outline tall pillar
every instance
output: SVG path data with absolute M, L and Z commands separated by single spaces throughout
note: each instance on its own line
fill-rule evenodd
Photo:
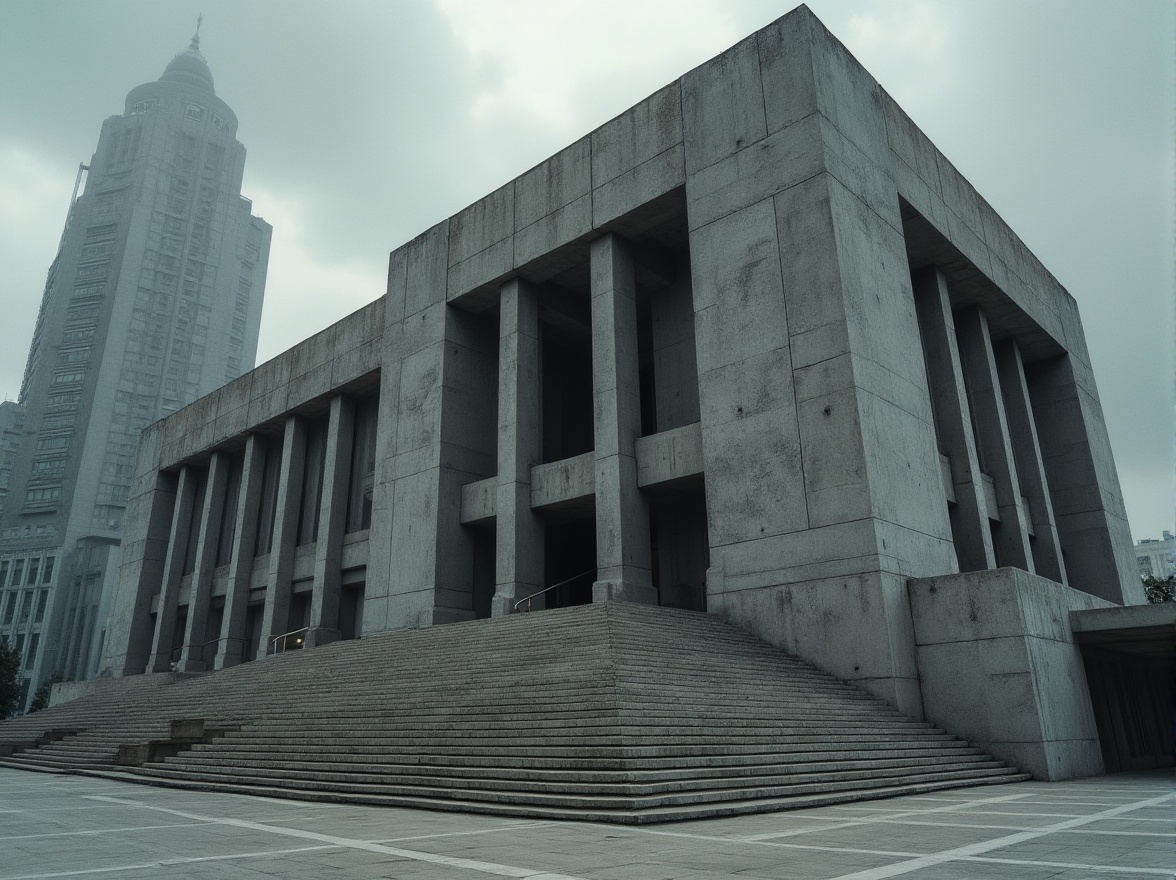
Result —
M 975 433 L 988 474 L 993 478 L 1000 522 L 994 537 L 994 550 L 999 566 L 1011 566 L 1035 573 L 1032 553 L 1029 546 L 1028 526 L 1021 499 L 1021 490 L 999 384 L 987 319 L 977 305 L 959 310 L 954 316 L 962 362 L 965 368 L 965 378 L 970 388 Z
M 263 620 L 257 658 L 262 660 L 267 656 L 270 639 L 287 632 L 289 623 L 289 612 L 293 589 L 293 568 L 298 526 L 302 484 L 304 476 L 307 427 L 304 420 L 297 416 L 289 416 L 286 421 L 283 440 L 282 460 L 279 475 L 274 522 L 274 534 L 271 548 Z
M 1076 352 L 1032 363 L 1026 375 L 1060 542 L 1065 558 L 1069 585 L 1112 602 L 1139 605 L 1146 601 L 1134 561 L 1131 538 L 1106 428 L 1091 369 Z
M 265 443 L 256 433 L 247 436 L 243 460 L 240 485 L 235 512 L 236 524 L 230 558 L 228 581 L 219 642 L 214 664 L 216 670 L 239 664 L 245 656 L 246 619 L 251 578 L 255 559 L 257 521 L 262 498 L 265 464 Z
M 197 477 L 194 467 L 185 464 L 180 470 L 171 529 L 161 582 L 154 635 L 148 672 L 168 672 L 171 665 L 172 640 L 178 609 L 179 592 L 194 509 Z
M 214 452 L 210 461 L 197 541 L 195 565 L 191 583 L 183 648 L 178 667 L 181 672 L 204 671 L 211 665 L 204 655 L 204 644 L 207 637 L 206 628 L 211 599 L 211 590 L 221 519 L 224 509 L 231 459 L 227 453 Z
M 544 581 L 543 523 L 531 510 L 531 468 L 541 461 L 540 366 L 540 333 L 537 290 L 524 281 L 516 278 L 502 287 L 500 301 L 498 412 L 495 594 L 492 603 L 492 616 L 497 617 L 512 613 L 516 602 L 543 589 Z
M 1027 502 L 1034 531 L 1032 549 L 1036 573 L 1066 585 L 1067 578 L 1058 537 L 1055 519 L 1026 381 L 1020 349 L 1015 340 L 1007 340 L 993 348 L 1021 490 Z
M 969 404 L 963 374 L 952 312 L 945 279 L 938 269 L 930 267 L 917 272 L 912 278 L 919 324 L 923 342 L 937 434 L 941 449 L 949 459 L 956 505 L 951 513 L 951 525 L 960 571 L 984 570 L 994 568 L 996 564 Z
M 154 632 L 150 611 L 151 598 L 161 583 L 173 516 L 178 474 L 154 471 L 136 478 L 128 504 L 127 528 L 123 536 L 118 577 L 124 588 L 113 593 L 107 620 L 107 635 L 102 644 L 101 672 L 118 677 L 145 672 L 150 661 Z M 51 623 L 54 613 L 52 603 L 46 612 L 45 623 Z M 60 587 L 52 593 L 60 593 L 62 581 L 60 573 L 57 582 Z M 135 487 L 147 485 L 135 494 Z
M 652 583 L 648 503 L 637 487 L 636 441 L 640 435 L 639 376 L 635 273 L 632 256 L 627 246 L 615 234 L 607 234 L 590 244 L 595 463 L 597 579 L 593 586 L 593 602 L 617 600 L 657 604 L 657 595 Z
M 354 399 L 338 394 L 331 400 L 325 456 L 309 625 L 306 641 L 308 647 L 332 642 L 340 639 L 339 614 L 343 538 L 345 533 L 351 457 L 354 436 L 355 404 Z

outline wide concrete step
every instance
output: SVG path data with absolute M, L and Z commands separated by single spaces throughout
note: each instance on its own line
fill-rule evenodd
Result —
M 777 798 L 828 791 L 842 791 L 874 785 L 901 784 L 1004 778 L 1018 774 L 1000 765 L 980 768 L 950 768 L 944 771 L 874 771 L 865 773 L 815 774 L 809 779 L 776 785 L 769 784 L 650 794 L 632 794 L 620 791 L 610 794 L 583 794 L 571 791 L 565 785 L 550 792 L 476 788 L 471 785 L 444 787 L 434 779 L 430 785 L 412 786 L 302 778 L 278 775 L 264 779 L 235 769 L 231 775 L 218 770 L 208 772 L 164 767 L 143 767 L 138 771 L 141 775 L 155 777 L 163 776 L 221 784 L 241 784 L 254 780 L 273 787 L 369 796 L 416 797 L 431 800 L 436 805 L 453 798 L 486 803 L 511 803 L 534 806 L 619 811 L 750 799 Z
M 955 785 L 986 784 L 1019 777 L 1017 773 L 928 723 L 907 718 L 856 686 L 836 679 L 706 614 L 613 604 L 399 632 L 301 651 L 148 688 L 129 688 L 47 710 L 35 722 L 0 728 L 0 742 L 36 739 L 38 726 L 82 731 L 11 758 L 48 769 L 128 775 L 153 784 L 492 813 L 642 822 L 756 811 Z M 120 744 L 167 739 L 169 722 L 184 717 L 238 730 L 134 769 L 114 768 Z
M 930 793 L 945 790 L 1026 780 L 1031 778 L 1028 774 L 919 782 L 869 781 L 857 787 L 772 798 L 757 798 L 638 809 L 609 810 L 586 807 L 558 808 L 510 803 L 490 803 L 454 798 L 440 802 L 426 798 L 382 795 L 344 794 L 331 791 L 222 783 L 158 776 L 149 780 L 122 773 L 98 773 L 131 780 L 138 779 L 171 788 L 206 791 L 211 790 L 272 798 L 292 798 L 309 801 L 340 802 L 419 809 L 428 809 L 535 819 L 589 821 L 617 824 L 651 824 L 810 808 L 851 802 Z
M 995 768 L 1003 766 L 982 754 L 938 755 L 831 760 L 823 756 L 808 763 L 765 764 L 753 768 L 745 767 L 738 778 L 719 768 L 680 768 L 658 771 L 600 771 L 577 769 L 550 769 L 455 767 L 395 764 L 375 765 L 370 763 L 302 760 L 292 761 L 260 760 L 234 763 L 234 772 L 245 778 L 294 778 L 359 782 L 381 785 L 441 785 L 452 787 L 546 791 L 557 790 L 581 794 L 601 794 L 619 791 L 632 795 L 695 789 L 745 787 L 751 781 L 758 785 L 778 785 L 816 776 L 827 778 L 831 774 L 888 775 L 896 771 L 935 769 L 939 772 Z M 223 772 L 223 765 L 216 757 L 187 754 L 165 759 L 166 769 L 188 772 Z

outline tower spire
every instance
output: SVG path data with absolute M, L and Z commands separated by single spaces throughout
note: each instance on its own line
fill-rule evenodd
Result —
M 199 33 L 203 18 L 202 12 L 198 14 L 196 29 L 190 44 L 190 49 L 197 51 L 199 51 L 200 39 Z

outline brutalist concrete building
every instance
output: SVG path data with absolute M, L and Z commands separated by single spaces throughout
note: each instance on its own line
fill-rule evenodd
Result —
M 80 197 L 75 189 L 57 254 L 49 269 L 20 394 L 20 430 L 6 435 L 2 479 L 9 491 L 0 518 L 0 632 L 22 655 L 22 685 L 29 691 L 56 672 L 82 680 L 97 671 L 104 620 L 118 567 L 118 553 L 140 429 L 253 367 L 272 230 L 240 195 L 246 149 L 236 140 L 237 116 L 214 92 L 212 76 L 195 36 L 187 50 L 175 56 L 158 80 L 138 86 L 127 95 L 123 112 L 105 119 Z
M 1047 779 L 1101 769 L 1095 718 L 1069 616 L 1143 602 L 1113 460 L 1075 301 L 920 130 L 803 6 L 391 253 L 386 296 L 145 431 L 128 508 L 120 578 L 102 664 L 111 675 L 218 668 L 268 655 L 288 635 L 307 647 L 377 632 L 596 601 L 657 603 L 712 612 Z

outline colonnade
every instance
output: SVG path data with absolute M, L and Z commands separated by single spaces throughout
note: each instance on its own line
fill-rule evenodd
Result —
M 982 570 L 1005 566 L 1017 567 L 1066 584 L 1067 576 L 1027 385 L 1021 351 L 1013 338 L 993 344 L 985 312 L 975 304 L 952 311 L 946 278 L 934 267 L 915 273 L 915 298 L 928 372 L 928 381 L 940 449 L 949 461 L 952 533 L 961 571 Z M 992 498 L 986 490 L 986 478 L 992 481 Z
M 305 643 L 309 646 L 338 640 L 342 551 L 347 518 L 356 406 L 351 396 L 335 395 L 330 399 L 321 487 L 305 487 L 308 419 L 301 415 L 288 415 L 283 426 L 276 486 L 272 488 L 272 528 L 268 535 L 259 535 L 259 519 L 269 498 L 264 497 L 267 444 L 262 434 L 250 433 L 236 463 L 230 452 L 212 451 L 207 465 L 185 464 L 179 468 L 169 539 L 164 562 L 147 671 L 193 671 L 230 666 L 248 658 L 247 621 L 250 590 L 254 583 L 259 538 L 269 544 L 264 577 L 265 597 L 256 657 L 265 657 L 273 638 L 289 630 L 299 523 L 306 504 L 317 505 L 313 581 Z M 231 535 L 226 590 L 219 628 L 211 630 L 212 589 L 219 543 L 226 534 Z M 191 575 L 179 658 L 172 645 L 180 610 L 181 588 L 186 569 Z M 237 484 L 235 505 L 226 504 L 231 473 Z M 233 527 L 226 532 L 221 517 L 233 517 Z M 279 454 L 275 443 L 268 454 Z M 207 649 L 215 644 L 215 656 Z

